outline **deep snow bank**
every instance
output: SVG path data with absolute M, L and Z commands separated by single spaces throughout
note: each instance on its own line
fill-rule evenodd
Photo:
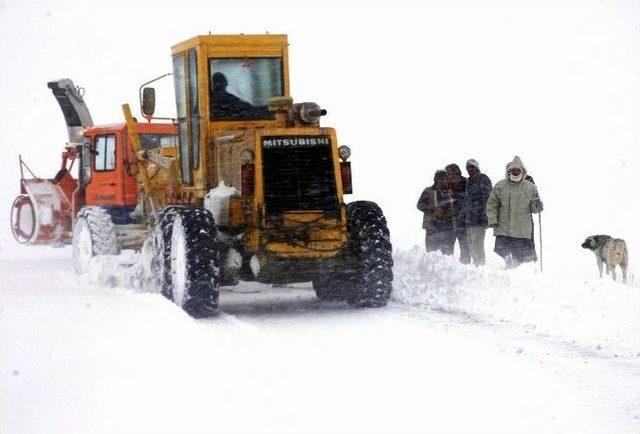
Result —
M 540 334 L 552 336 L 582 346 L 621 356 L 640 357 L 640 289 L 637 284 L 625 285 L 613 282 L 609 277 L 601 279 L 575 272 L 550 271 L 540 272 L 534 264 L 526 264 L 514 270 L 505 270 L 496 264 L 482 267 L 461 264 L 454 258 L 435 253 L 424 253 L 419 247 L 395 255 L 395 275 L 393 299 L 400 303 L 468 314 L 481 320 L 493 322 L 505 321 L 526 327 Z

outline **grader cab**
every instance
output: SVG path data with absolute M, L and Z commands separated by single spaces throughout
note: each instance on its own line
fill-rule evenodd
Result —
M 142 149 L 138 127 L 127 104 L 123 107 L 139 186 L 138 207 L 150 229 L 143 246 L 144 269 L 149 270 L 163 294 L 194 316 L 206 316 L 217 308 L 220 285 L 235 285 L 241 280 L 255 280 L 266 283 L 283 283 L 311 281 L 319 299 L 346 300 L 350 305 L 368 307 L 385 306 L 391 293 L 392 271 L 391 245 L 385 217 L 376 203 L 363 201 L 345 203 L 344 196 L 351 192 L 350 148 L 339 145 L 335 130 L 320 125 L 321 118 L 327 112 L 314 102 L 294 103 L 290 95 L 287 36 L 281 35 L 207 35 L 194 37 L 172 47 L 172 58 L 176 105 L 177 149 Z M 74 255 L 78 270 L 82 271 L 92 256 L 113 253 L 113 249 L 100 247 L 101 240 L 112 239 L 118 224 L 107 209 L 99 217 L 80 209 L 74 228 Z M 149 87 L 141 90 L 143 115 L 151 122 L 154 118 L 155 90 Z M 161 168 L 168 183 L 152 186 L 149 171 L 153 165 Z

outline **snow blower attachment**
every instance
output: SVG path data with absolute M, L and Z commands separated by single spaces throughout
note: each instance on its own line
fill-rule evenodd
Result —
M 143 241 L 148 231 L 146 225 L 130 216 L 138 202 L 137 181 L 133 173 L 134 164 L 127 138 L 125 123 L 102 126 L 94 126 L 88 109 L 83 98 L 84 90 L 78 87 L 69 79 L 61 79 L 47 83 L 63 112 L 69 139 L 62 153 L 61 168 L 53 178 L 47 179 L 37 177 L 20 156 L 20 194 L 13 202 L 11 214 L 11 228 L 15 239 L 21 244 L 45 244 L 58 245 L 72 243 L 73 229 L 82 209 L 87 206 L 103 208 L 111 220 L 118 225 L 113 228 L 123 246 L 137 246 Z M 171 124 L 144 124 L 139 126 L 146 148 L 168 147 L 173 149 L 176 138 L 176 128 Z M 159 170 L 154 170 L 156 183 L 166 182 Z M 76 166 L 77 177 L 72 176 L 75 160 L 79 160 Z
M 24 162 L 20 155 L 19 159 L 21 175 L 20 185 L 21 193 L 13 202 L 11 214 L 11 227 L 14 238 L 21 244 L 55 244 L 70 240 L 73 215 L 73 199 L 77 186 L 77 182 L 70 174 L 74 159 L 68 150 L 63 155 L 62 167 L 56 176 L 52 179 L 42 179 L 35 176 Z M 34 178 L 27 179 L 23 176 L 26 169 Z
M 34 175 L 19 155 L 19 160 L 21 177 L 20 183 L 21 194 L 14 201 L 11 214 L 11 226 L 14 237 L 19 243 L 42 244 L 63 243 L 70 240 L 73 217 L 78 210 L 73 205 L 78 202 L 78 183 L 71 173 L 79 149 L 85 141 L 82 132 L 84 128 L 94 125 L 82 96 L 84 91 L 67 78 L 47 83 L 62 109 L 68 129 L 69 142 L 62 154 L 62 163 L 60 169 L 53 179 L 42 179 Z M 25 178 L 25 169 L 33 178 Z
M 376 203 L 364 201 L 345 203 L 344 196 L 352 191 L 349 147 L 339 146 L 335 129 L 319 125 L 326 111 L 314 102 L 293 103 L 289 88 L 287 39 L 286 35 L 198 35 L 171 48 L 177 115 L 173 125 L 159 124 L 154 116 L 156 91 L 149 87 L 141 89 L 141 108 L 148 123 L 136 123 L 127 104 L 123 106 L 125 124 L 89 128 L 82 131 L 83 144 L 75 156 L 81 160 L 77 199 L 72 200 L 75 218 L 73 237 L 76 270 L 83 273 L 91 261 L 129 246 L 140 250 L 141 281 L 156 288 L 193 316 L 209 316 L 217 307 L 220 287 L 248 280 L 274 284 L 311 281 L 319 300 L 341 300 L 358 307 L 379 307 L 387 304 L 392 288 L 392 247 L 385 217 Z M 29 233 L 29 206 L 19 203 L 22 230 Z M 77 123 L 60 102 L 70 133 Z M 65 100 L 71 107 L 78 101 L 73 94 Z

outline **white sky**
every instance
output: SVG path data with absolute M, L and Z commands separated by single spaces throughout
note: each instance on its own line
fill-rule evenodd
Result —
M 351 147 L 355 198 L 377 200 L 388 217 L 396 249 L 422 243 L 421 216 L 414 206 L 422 189 L 431 182 L 434 171 L 453 161 L 464 167 L 465 159 L 475 157 L 494 183 L 503 176 L 505 163 L 518 153 L 536 180 L 547 209 L 544 216 L 545 249 L 563 259 L 566 254 L 581 254 L 576 243 L 592 232 L 624 237 L 640 249 L 639 203 L 636 197 L 640 151 L 640 1 L 519 1 L 515 2 L 427 1 L 417 8 L 398 2 L 358 7 L 319 1 L 302 8 L 295 2 L 235 2 L 233 7 L 220 8 L 215 1 L 147 2 L 26 1 L 0 0 L 0 152 L 0 240 L 8 239 L 8 209 L 19 188 L 17 157 L 19 152 L 41 177 L 54 176 L 67 135 L 60 110 L 45 82 L 67 76 L 86 89 L 85 98 L 96 124 L 122 121 L 121 103 L 136 105 L 139 84 L 170 70 L 170 46 L 200 33 L 285 33 L 289 35 L 291 87 L 295 101 L 316 101 L 330 113 L 322 122 L 337 129 L 339 141 Z M 158 114 L 174 114 L 170 81 L 158 87 Z

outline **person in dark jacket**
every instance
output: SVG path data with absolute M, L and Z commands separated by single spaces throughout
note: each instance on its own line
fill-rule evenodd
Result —
M 434 184 L 423 191 L 417 203 L 417 208 L 424 213 L 422 226 L 425 231 L 425 243 L 426 251 L 430 252 L 440 250 L 443 254 L 452 255 L 455 241 L 451 216 L 453 204 L 453 199 L 446 188 L 446 172 L 442 170 L 438 170 L 434 176 Z
M 446 166 L 445 169 L 447 176 L 447 187 L 451 196 L 454 200 L 451 215 L 453 223 L 452 232 L 452 236 L 454 240 L 458 240 L 460 251 L 460 262 L 466 264 L 470 263 L 470 254 L 465 227 L 457 224 L 459 215 L 463 205 L 467 181 L 467 178 L 463 177 L 460 169 L 457 164 L 453 163 Z
M 211 82 L 211 110 L 214 119 L 250 119 L 260 117 L 268 116 L 269 112 L 266 106 L 255 107 L 250 103 L 227 91 L 228 81 L 225 75 L 220 72 L 216 72 L 212 75 Z
M 481 173 L 478 161 L 474 159 L 469 159 L 466 163 L 466 169 L 469 176 L 467 180 L 467 185 L 462 208 L 458 218 L 458 227 L 465 227 L 471 258 L 474 265 L 485 265 L 485 259 L 484 242 L 487 225 L 486 204 L 492 189 L 492 185 L 491 181 L 487 175 Z

